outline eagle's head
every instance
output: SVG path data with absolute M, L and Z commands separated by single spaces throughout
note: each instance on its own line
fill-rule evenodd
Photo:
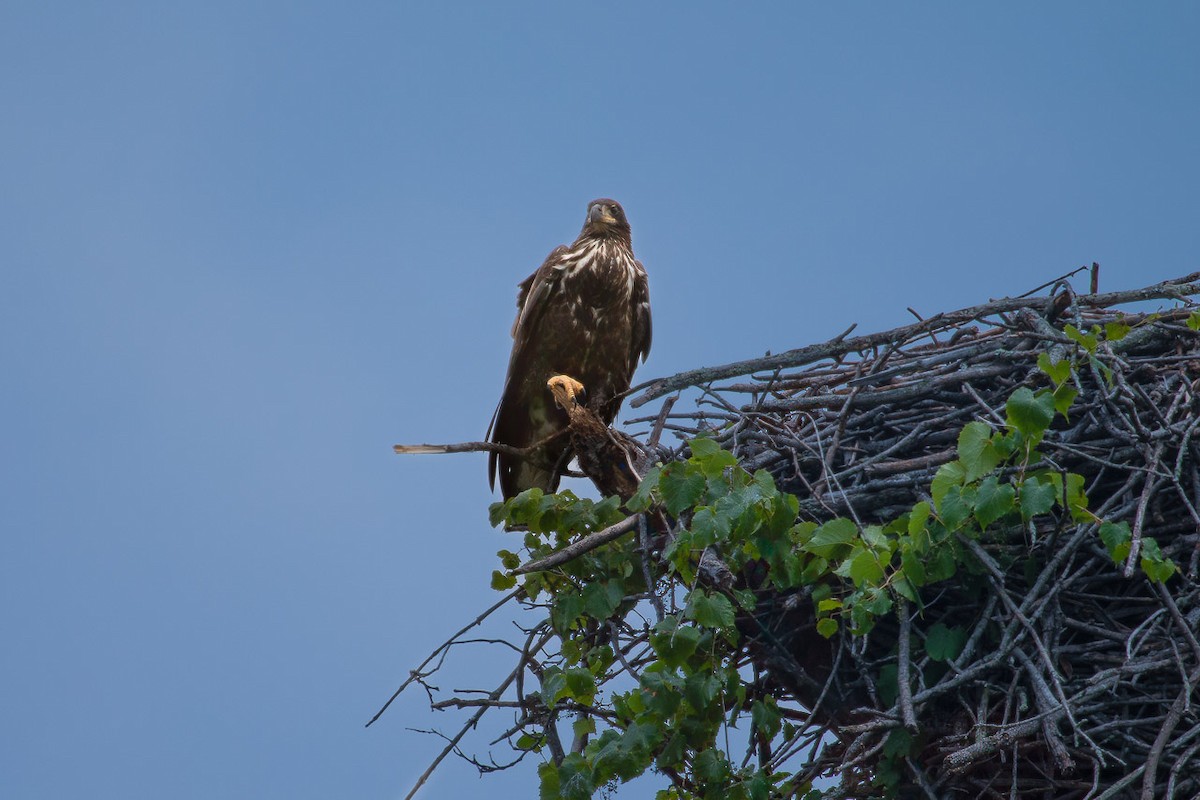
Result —
M 589 204 L 586 222 L 583 228 L 582 235 L 603 236 L 616 236 L 628 239 L 630 235 L 630 227 L 622 207 L 617 201 L 607 198 L 595 199 Z

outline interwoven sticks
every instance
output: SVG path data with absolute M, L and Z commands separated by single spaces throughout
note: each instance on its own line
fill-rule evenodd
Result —
M 1078 296 L 1062 281 L 1046 296 L 1003 299 L 882 333 L 835 340 L 740 364 L 699 370 L 652 382 L 632 406 L 692 385 L 703 390 L 694 410 L 667 414 L 667 428 L 682 436 L 712 435 L 749 470 L 766 469 L 801 501 L 801 518 L 819 522 L 846 516 L 862 525 L 887 522 L 926 499 L 938 467 L 957 458 L 957 434 L 972 420 L 1003 430 L 1006 400 L 1019 388 L 1051 385 L 1038 363 L 1040 354 L 1075 363 L 1069 382 L 1079 393 L 1065 420 L 1058 416 L 1041 445 L 1042 463 L 1027 466 L 1083 475 L 1092 518 L 1078 522 L 1066 514 L 1039 516 L 1037 524 L 990 530 L 978 541 L 962 541 L 982 568 L 924 588 L 921 610 L 902 608 L 864 636 L 817 636 L 810 601 L 793 597 L 761 597 L 755 621 L 770 634 L 748 642 L 748 655 L 763 668 L 758 685 L 815 730 L 827 725 L 834 738 L 804 770 L 841 776 L 847 796 L 865 796 L 895 731 L 904 729 L 920 743 L 902 762 L 901 797 L 1191 798 L 1200 796 L 1200 588 L 1196 582 L 1200 552 L 1200 455 L 1194 435 L 1200 424 L 1200 341 L 1190 307 L 1200 288 L 1194 275 L 1138 290 Z M 966 631 L 966 642 L 957 659 L 945 665 L 931 661 L 922 643 L 937 624 Z M 1150 538 L 1180 570 L 1164 584 L 1150 581 L 1139 568 L 1140 546 Z M 1098 537 L 1099 521 L 1129 523 L 1132 552 L 1117 565 Z M 1121 307 L 1144 300 L 1173 300 L 1155 313 Z

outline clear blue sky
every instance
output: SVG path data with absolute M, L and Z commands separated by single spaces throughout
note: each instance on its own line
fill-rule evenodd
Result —
M 802 4 L 63 3 L 5 2 L 0 18 L 0 407 L 5 421 L 0 476 L 0 794 L 7 798 L 396 798 L 441 746 L 407 727 L 456 726 L 413 694 L 367 731 L 361 725 L 424 654 L 495 598 L 487 582 L 505 535 L 489 530 L 484 456 L 397 458 L 392 443 L 480 439 L 502 386 L 517 285 L 553 247 L 576 236 L 588 199 L 612 195 L 624 204 L 651 280 L 656 346 L 639 380 L 823 340 L 858 322 L 863 332 L 905 323 L 908 305 L 926 314 L 1025 290 L 1086 262 L 1101 261 L 1103 289 L 1128 288 L 1200 269 L 1200 15 L 1192 3 Z M 536 789 L 531 765 L 481 783 L 469 766 L 449 761 L 424 797 L 530 798 Z M 477 649 L 445 687 L 496 682 L 510 667 Z M 484 734 L 466 744 L 486 753 Z

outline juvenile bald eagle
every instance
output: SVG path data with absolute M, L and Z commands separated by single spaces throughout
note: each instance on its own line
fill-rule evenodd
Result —
M 512 332 L 514 340 L 504 390 L 488 432 L 489 441 L 521 448 L 537 445 L 526 458 L 494 453 L 489 456 L 489 484 L 494 488 L 497 475 L 505 499 L 534 486 L 553 493 L 570 458 L 567 412 L 557 406 L 546 382 L 554 375 L 567 374 L 581 381 L 587 389 L 587 405 L 608 425 L 615 418 L 638 361 L 646 359 L 651 343 L 651 321 L 647 275 L 641 263 L 633 256 L 629 223 L 621 206 L 609 198 L 590 202 L 584 227 L 572 246 L 560 246 L 519 286 L 518 313 Z

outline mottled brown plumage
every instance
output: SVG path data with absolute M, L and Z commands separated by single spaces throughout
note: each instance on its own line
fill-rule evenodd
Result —
M 554 375 L 567 374 L 585 384 L 588 405 L 607 426 L 615 418 L 638 361 L 647 357 L 652 332 L 646 271 L 633 255 L 629 224 L 619 203 L 603 198 L 589 204 L 587 218 L 580 235 L 571 246 L 556 248 L 536 272 L 520 284 L 517 318 L 512 331 L 514 342 L 503 394 L 489 430 L 490 441 L 533 450 L 524 458 L 492 453 L 489 459 L 489 481 L 494 486 L 497 476 L 505 499 L 533 487 L 554 492 L 572 452 L 565 432 L 569 421 L 567 412 L 556 405 L 546 383 Z

